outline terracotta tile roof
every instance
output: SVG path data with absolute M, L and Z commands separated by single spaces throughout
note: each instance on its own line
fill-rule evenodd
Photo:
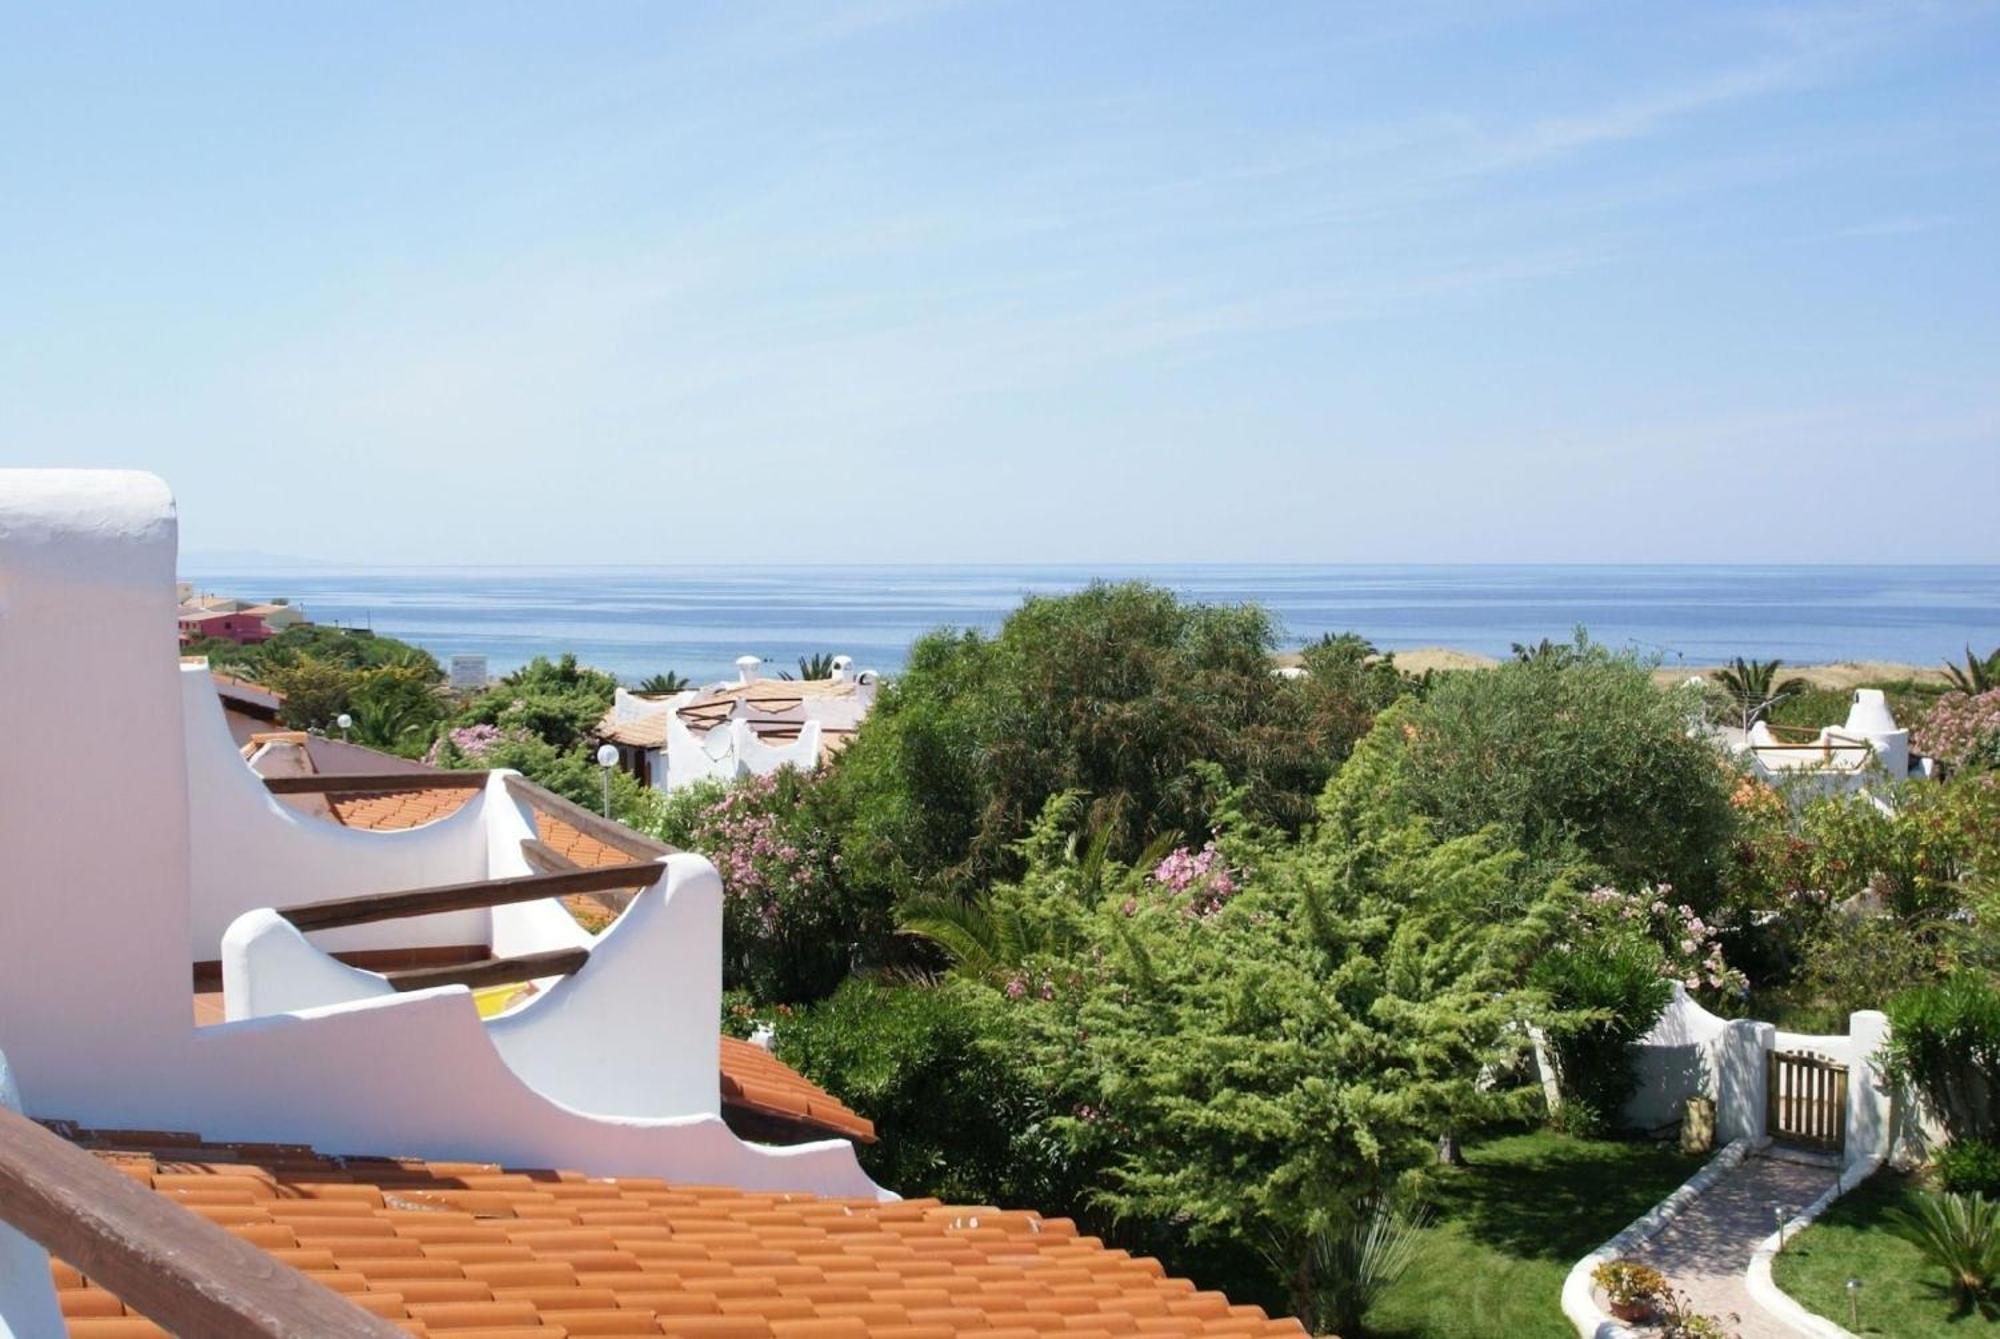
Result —
M 724 1104 L 789 1125 L 798 1125 L 864 1142 L 875 1141 L 873 1124 L 795 1072 L 762 1048 L 726 1036 L 722 1039 L 721 1080 Z M 330 798 L 336 817 L 350 826 L 375 829 L 405 828 L 446 817 L 467 802 L 474 792 L 462 789 L 427 789 Z M 536 819 L 541 841 L 578 865 L 592 867 L 627 863 L 634 859 L 552 815 L 537 810 Z M 590 913 L 590 907 L 571 906 L 572 913 Z
M 726 1035 L 720 1039 L 723 1102 L 783 1120 L 806 1121 L 864 1143 L 876 1140 L 873 1124 L 784 1064 L 763 1047 Z
M 1087 1339 L 1129 1334 L 1209 1336 L 1303 1335 L 1299 1326 L 1166 1275 L 1158 1264 L 1079 1235 L 1068 1220 L 919 1200 L 883 1203 L 677 1184 L 653 1178 L 596 1179 L 570 1172 L 510 1171 L 488 1164 L 389 1158 L 322 1158 L 302 1146 L 210 1144 L 172 1133 L 80 1131 L 56 1127 L 132 1177 L 414 1334 L 447 1337 L 647 1335 L 710 1339 L 945 1339 L 962 1333 L 1009 1339 L 1040 1335 Z M 51 1266 L 71 1336 L 161 1335 L 65 1263 Z
M 329 804 L 338 820 L 350 827 L 381 830 L 407 828 L 436 821 L 457 812 L 476 792 L 466 789 L 421 789 L 332 797 Z M 553 815 L 537 809 L 535 816 L 540 841 L 581 867 L 591 868 L 631 862 L 633 857 L 610 846 Z
M 418 788 L 407 790 L 329 797 L 329 804 L 336 818 L 347 826 L 368 829 L 405 829 L 440 820 L 457 812 L 477 791 L 463 788 Z

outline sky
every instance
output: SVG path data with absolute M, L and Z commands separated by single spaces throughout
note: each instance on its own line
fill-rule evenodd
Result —
M 1054 3 L 243 4 L 8 6 L 0 10 L 0 464 L 145 467 L 175 487 L 186 550 L 358 563 L 1103 562 L 1997 562 L 2000 549 L 2000 8 L 1986 3 Z

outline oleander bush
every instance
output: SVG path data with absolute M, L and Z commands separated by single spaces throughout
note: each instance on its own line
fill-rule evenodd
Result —
M 1952 1140 L 1989 1139 L 2000 1133 L 2000 1017 L 2000 987 L 1984 973 L 1963 971 L 1898 995 L 1887 1007 L 1891 1030 L 1886 1052 L 1890 1077 L 1909 1086 L 1946 1129 Z

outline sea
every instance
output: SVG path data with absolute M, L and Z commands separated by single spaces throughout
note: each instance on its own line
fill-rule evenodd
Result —
M 1666 666 L 1713 664 L 1738 655 L 1802 664 L 1864 659 L 1930 665 L 2000 645 L 2000 566 L 1718 566 L 1149 565 L 500 567 L 207 567 L 190 563 L 182 574 L 202 591 L 254 599 L 281 597 L 303 605 L 314 622 L 364 627 L 418 644 L 439 656 L 484 655 L 493 674 L 564 650 L 632 681 L 668 669 L 702 682 L 729 675 L 738 656 L 753 653 L 780 669 L 816 652 L 852 655 L 856 666 L 893 674 L 918 636 L 940 627 L 995 629 L 1025 596 L 1073 591 L 1097 580 L 1145 579 L 1202 602 L 1257 602 L 1273 615 L 1288 648 L 1327 632 L 1357 631 L 1385 650 L 1440 646 L 1504 657 L 1514 644 L 1567 639 L 1578 626 L 1602 643 L 1656 657 Z

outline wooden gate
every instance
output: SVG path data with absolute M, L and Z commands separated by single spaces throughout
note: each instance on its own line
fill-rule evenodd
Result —
M 1772 1051 L 1768 1053 L 1767 1131 L 1773 1138 L 1835 1152 L 1843 1150 L 1846 1132 L 1848 1073 L 1846 1064 L 1807 1054 Z

